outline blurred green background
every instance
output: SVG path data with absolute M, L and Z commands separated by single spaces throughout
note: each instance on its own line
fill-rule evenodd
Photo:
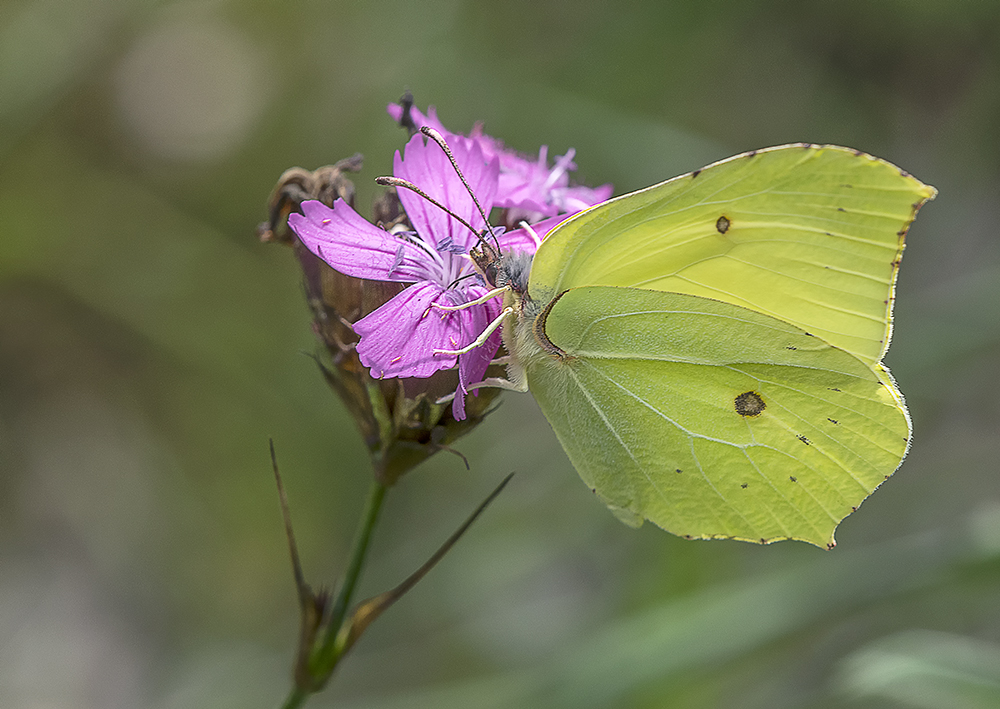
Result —
M 269 190 L 289 165 L 314 168 L 362 151 L 367 163 L 357 182 L 363 213 L 406 136 L 383 111 L 408 88 L 457 132 L 482 119 L 489 133 L 526 152 L 577 149 L 578 178 L 626 192 L 745 150 L 794 141 L 841 143 L 889 159 L 941 190 L 912 227 L 898 285 L 894 343 L 886 359 L 910 404 L 914 448 L 899 472 L 841 527 L 832 553 L 789 541 L 772 546 L 680 540 L 649 525 L 636 532 L 618 523 L 580 482 L 528 395 L 510 395 L 490 421 L 458 444 L 473 466 L 445 453 L 422 465 L 389 494 L 359 597 L 381 592 L 417 567 L 508 470 L 520 475 L 445 561 L 369 631 L 313 707 L 908 707 L 1000 707 L 1000 98 L 1000 5 L 994 2 L 842 0 L 838 2 L 461 2 L 5 0 L 0 4 L 0 706 L 35 709 L 146 707 L 274 707 L 287 692 L 297 625 L 296 601 L 267 450 L 268 436 L 275 439 L 307 575 L 315 586 L 336 581 L 369 482 L 366 453 L 351 422 L 307 355 L 315 348 L 297 266 L 289 249 L 256 241 Z

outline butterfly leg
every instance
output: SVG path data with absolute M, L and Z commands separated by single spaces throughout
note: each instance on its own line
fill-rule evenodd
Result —
M 469 352 L 485 343 L 489 337 L 502 323 L 505 317 L 515 310 L 510 306 L 501 311 L 499 315 L 493 320 L 474 342 L 458 350 L 452 350 L 434 349 L 433 354 L 456 355 L 460 355 Z
M 470 307 L 482 304 L 510 290 L 510 286 L 506 286 L 494 289 L 477 299 L 472 301 L 453 306 L 447 306 L 441 305 L 435 302 L 431 304 L 431 307 L 443 311 L 454 311 L 466 309 Z
M 489 377 L 480 382 L 468 386 L 466 390 L 470 391 L 481 388 L 498 388 L 511 391 L 515 391 L 523 393 L 528 391 L 528 387 L 526 382 L 519 384 L 503 378 L 497 377 Z
M 495 377 L 491 377 L 479 382 L 468 386 L 465 390 L 470 391 L 483 388 L 496 388 L 523 393 L 528 391 L 527 383 L 519 384 L 503 378 Z M 435 400 L 437 404 L 444 404 L 453 400 L 456 394 L 452 393 Z

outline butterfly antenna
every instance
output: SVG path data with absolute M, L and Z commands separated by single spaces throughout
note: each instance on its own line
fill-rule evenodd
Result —
M 420 128 L 420 132 L 433 140 L 439 145 L 446 155 L 451 163 L 455 171 L 465 187 L 477 208 L 484 221 L 486 228 L 496 247 L 495 252 L 499 255 L 499 243 L 486 215 L 475 194 L 458 165 L 456 160 L 449 146 L 441 134 L 434 129 L 428 126 L 424 126 Z M 483 236 L 477 232 L 477 236 L 481 242 L 485 242 Z
M 391 176 L 381 176 L 375 178 L 375 183 L 384 186 L 390 186 L 400 188 L 404 188 L 412 191 L 458 221 L 472 232 L 478 239 L 482 240 L 482 236 L 464 219 L 433 198 L 428 195 L 413 183 L 403 179 Z

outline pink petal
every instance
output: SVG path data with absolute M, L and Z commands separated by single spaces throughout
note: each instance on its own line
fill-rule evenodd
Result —
M 391 235 L 364 219 L 342 200 L 338 199 L 332 209 L 317 201 L 302 202 L 303 214 L 291 213 L 287 221 L 305 246 L 335 269 L 347 275 L 372 280 L 411 282 L 433 278 L 440 270 L 438 255 L 429 253 L 405 239 Z
M 417 133 L 408 143 L 403 158 L 397 151 L 394 162 L 394 175 L 412 182 L 433 198 L 477 229 L 485 226 L 472 198 L 445 154 L 437 144 Z M 476 238 L 467 228 L 436 206 L 409 190 L 399 189 L 398 194 L 412 226 L 423 239 L 436 246 L 449 237 L 452 243 L 466 251 L 477 242 Z M 487 164 L 481 149 L 475 141 L 456 136 L 446 137 L 457 162 L 477 199 L 487 214 L 494 204 L 499 170 L 498 160 L 494 160 Z
M 550 217 L 558 213 L 558 207 L 552 203 L 550 192 L 552 188 L 548 183 L 551 172 L 545 164 L 543 147 L 538 160 L 529 160 L 515 153 L 505 153 L 501 155 L 501 171 L 498 182 L 497 205 L 506 208 L 516 208 Z
M 370 368 L 373 377 L 428 377 L 438 370 L 451 368 L 456 365 L 458 356 L 434 354 L 434 349 L 458 349 L 473 341 L 482 329 L 470 337 L 465 322 L 471 309 L 458 311 L 443 311 L 430 307 L 435 302 L 445 305 L 454 305 L 471 300 L 456 290 L 446 290 L 435 282 L 423 281 L 407 288 L 388 302 L 354 324 L 354 328 L 361 338 L 357 350 L 362 364 Z
M 564 187 L 553 190 L 553 199 L 562 211 L 576 212 L 609 199 L 614 191 L 611 183 L 594 188 L 583 186 Z
M 557 204 L 545 202 L 549 195 L 536 189 L 533 185 L 523 183 L 515 176 L 502 176 L 496 204 L 500 207 L 509 209 L 516 208 L 528 213 L 532 213 L 544 216 L 553 216 L 559 212 Z
M 501 253 L 516 252 L 528 252 L 533 253 L 537 248 L 538 244 L 528 231 L 523 227 L 505 232 L 498 237 Z M 540 241 L 557 225 L 573 214 L 563 214 L 558 216 L 548 218 L 530 225 Z
M 496 329 L 482 346 L 459 356 L 459 383 L 453 403 L 453 415 L 456 420 L 463 420 L 465 416 L 465 397 L 468 392 L 467 386 L 482 380 L 501 343 L 501 329 Z M 468 314 L 463 320 L 465 335 L 469 342 L 473 342 L 500 313 L 500 305 L 496 299 L 479 306 L 461 312 Z M 477 289 L 469 289 L 473 298 L 486 293 L 484 288 L 473 294 Z M 473 395 L 479 395 L 476 390 Z

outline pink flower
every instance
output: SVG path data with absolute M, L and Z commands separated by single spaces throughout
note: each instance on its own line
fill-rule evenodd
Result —
M 483 345 L 461 355 L 440 354 L 434 350 L 456 350 L 472 344 L 501 311 L 496 299 L 460 310 L 443 311 L 433 305 L 453 306 L 471 302 L 488 292 L 486 286 L 476 277 L 467 253 L 479 242 L 478 237 L 453 217 L 409 190 L 399 189 L 399 197 L 414 232 L 394 235 L 366 221 L 341 199 L 330 208 L 315 200 L 302 203 L 302 214 L 290 214 L 289 224 L 305 246 L 339 272 L 362 279 L 412 283 L 388 302 L 353 325 L 360 338 L 357 349 L 360 360 L 375 377 L 428 377 L 438 370 L 458 367 L 459 385 L 453 404 L 454 418 L 464 419 L 464 398 L 469 384 L 481 381 L 500 344 L 500 330 L 494 332 Z M 394 162 L 394 176 L 411 182 L 477 229 L 486 227 L 469 193 L 440 147 L 417 133 L 406 146 L 404 158 L 397 151 Z M 450 143 L 452 151 L 471 188 L 487 212 L 497 201 L 499 159 L 487 159 L 478 141 L 458 140 Z M 523 229 L 497 235 L 502 252 L 535 250 L 535 240 Z M 541 226 L 543 232 L 553 224 Z
M 493 207 L 506 208 L 507 224 L 532 223 L 532 229 L 495 230 L 484 237 L 503 254 L 535 251 L 539 239 L 566 216 L 610 197 L 611 185 L 594 189 L 570 185 L 569 174 L 574 168 L 572 151 L 548 166 L 546 146 L 541 148 L 537 159 L 529 159 L 505 148 L 502 142 L 484 134 L 478 124 L 468 137 L 452 133 L 442 125 L 432 107 L 425 116 L 411 106 L 409 116 L 417 127 L 429 126 L 443 135 L 470 187 L 464 185 L 441 147 L 417 132 L 405 146 L 405 156 L 395 155 L 394 176 L 421 189 L 445 210 L 406 188 L 397 192 L 413 231 L 395 234 L 370 224 L 341 199 L 330 208 L 317 201 L 302 202 L 302 214 L 290 214 L 288 222 L 305 246 L 335 269 L 354 278 L 411 284 L 396 296 L 354 324 L 359 359 L 375 377 L 429 377 L 439 370 L 457 368 L 459 381 L 453 404 L 454 419 L 465 419 L 465 398 L 469 386 L 482 380 L 500 345 L 500 330 L 495 330 L 481 345 L 460 354 L 449 354 L 473 344 L 501 312 L 499 298 L 468 306 L 489 291 L 467 255 L 482 239 L 469 228 L 484 230 L 487 226 L 469 191 L 475 195 L 487 215 Z M 404 118 L 404 106 L 393 104 L 387 110 L 398 121 Z M 455 311 L 441 308 L 468 305 Z
M 547 146 L 541 146 L 537 158 L 530 158 L 505 147 L 503 142 L 482 132 L 482 125 L 477 122 L 469 136 L 462 136 L 446 129 L 438 118 L 434 107 L 429 107 L 426 116 L 411 105 L 408 116 L 416 127 L 429 126 L 441 133 L 450 144 L 470 140 L 478 143 L 485 160 L 499 159 L 499 178 L 495 205 L 511 210 L 512 214 L 507 220 L 507 224 L 516 224 L 523 220 L 533 223 L 545 217 L 576 212 L 610 198 L 613 187 L 609 184 L 594 188 L 570 185 L 569 173 L 577 168 L 572 159 L 575 154 L 573 148 L 566 154 L 555 159 L 555 164 L 550 168 L 547 161 Z M 386 111 L 398 122 L 403 119 L 405 108 L 399 104 L 389 104 Z

